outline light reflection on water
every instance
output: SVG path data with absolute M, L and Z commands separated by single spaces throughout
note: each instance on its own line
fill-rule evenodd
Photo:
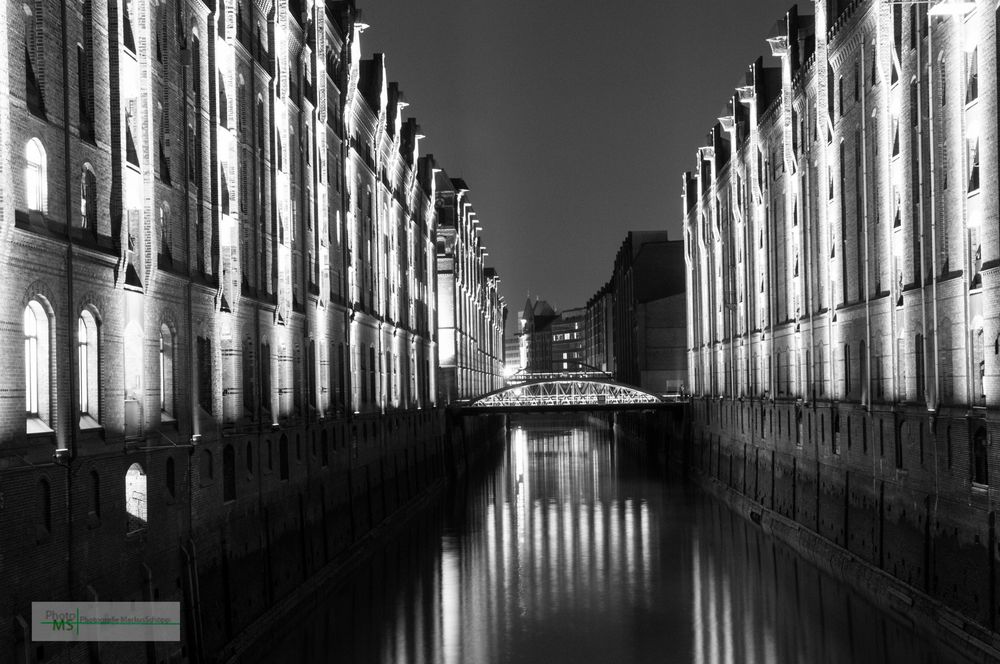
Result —
M 942 662 L 954 656 L 930 649 L 904 622 L 881 613 L 843 585 L 822 574 L 718 502 L 683 483 L 649 475 L 615 440 L 611 430 L 594 421 L 568 420 L 563 425 L 528 423 L 515 427 L 499 467 L 448 504 L 430 510 L 353 574 L 342 586 L 332 589 L 292 630 L 279 636 L 262 662 L 360 662 L 452 664 L 503 662 L 695 662 L 702 664 L 785 662 Z

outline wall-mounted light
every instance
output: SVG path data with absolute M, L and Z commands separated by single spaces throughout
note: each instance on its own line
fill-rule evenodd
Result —
M 789 44 L 787 35 L 782 35 L 766 39 L 771 49 L 772 55 L 776 57 L 784 57 L 788 52 Z
M 740 101 L 740 103 L 749 104 L 755 102 L 755 88 L 751 85 L 746 85 L 735 88 Z
M 974 2 L 951 2 L 944 1 L 932 6 L 928 11 L 928 16 L 964 16 L 974 10 L 976 6 Z

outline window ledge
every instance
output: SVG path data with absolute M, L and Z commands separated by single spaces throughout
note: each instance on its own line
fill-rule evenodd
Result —
M 26 432 L 28 436 L 37 435 L 50 434 L 54 432 L 42 419 L 36 416 L 29 416 L 26 421 Z
M 147 529 L 144 525 L 143 527 L 133 530 L 126 532 L 126 541 L 145 542 Z
M 87 413 L 82 413 L 79 422 L 79 429 L 82 431 L 96 431 L 103 430 L 103 426 L 95 419 Z
M 176 425 L 177 420 L 165 411 L 161 410 L 160 419 L 161 423 L 166 424 Z

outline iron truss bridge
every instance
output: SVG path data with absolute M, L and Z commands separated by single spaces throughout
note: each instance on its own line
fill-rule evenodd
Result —
M 652 410 L 674 406 L 687 400 L 680 395 L 658 395 L 638 388 L 613 381 L 604 374 L 599 378 L 594 377 L 586 379 L 579 375 L 555 374 L 536 374 L 530 379 L 516 383 L 461 404 L 461 410 L 466 413 L 519 412 Z

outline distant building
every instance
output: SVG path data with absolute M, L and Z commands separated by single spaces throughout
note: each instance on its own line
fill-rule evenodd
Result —
M 615 365 L 614 358 L 613 327 L 613 300 L 611 283 L 607 282 L 586 304 L 585 361 L 592 368 L 613 373 Z
M 577 371 L 584 368 L 582 364 L 586 363 L 585 350 L 586 324 L 586 308 L 577 308 L 563 311 L 550 327 L 552 335 L 552 366 L 554 371 Z
M 529 297 L 520 316 L 520 333 L 522 364 L 527 372 L 553 372 L 552 353 L 552 324 L 560 317 L 547 301 L 537 299 L 533 304 Z
M 440 401 L 447 403 L 457 399 L 467 399 L 502 387 L 504 380 L 504 333 L 507 309 L 499 290 L 500 279 L 495 270 L 484 265 L 486 253 L 479 234 L 480 223 L 469 199 L 467 186 L 463 180 L 449 178 L 445 172 L 439 171 L 435 174 L 436 206 L 438 223 L 436 239 L 439 337 L 438 396 Z
M 628 233 L 617 254 L 611 279 L 588 301 L 585 311 L 586 336 L 583 356 L 587 364 L 610 372 L 616 380 L 658 393 L 679 391 L 686 381 L 687 370 L 686 311 L 684 248 L 683 241 L 670 241 L 666 231 L 633 231 Z
M 685 269 L 683 241 L 668 241 L 667 231 L 633 232 L 628 233 L 616 257 L 611 284 L 613 302 L 612 323 L 613 331 L 614 375 L 617 380 L 656 392 L 675 392 L 685 383 L 687 374 Z

